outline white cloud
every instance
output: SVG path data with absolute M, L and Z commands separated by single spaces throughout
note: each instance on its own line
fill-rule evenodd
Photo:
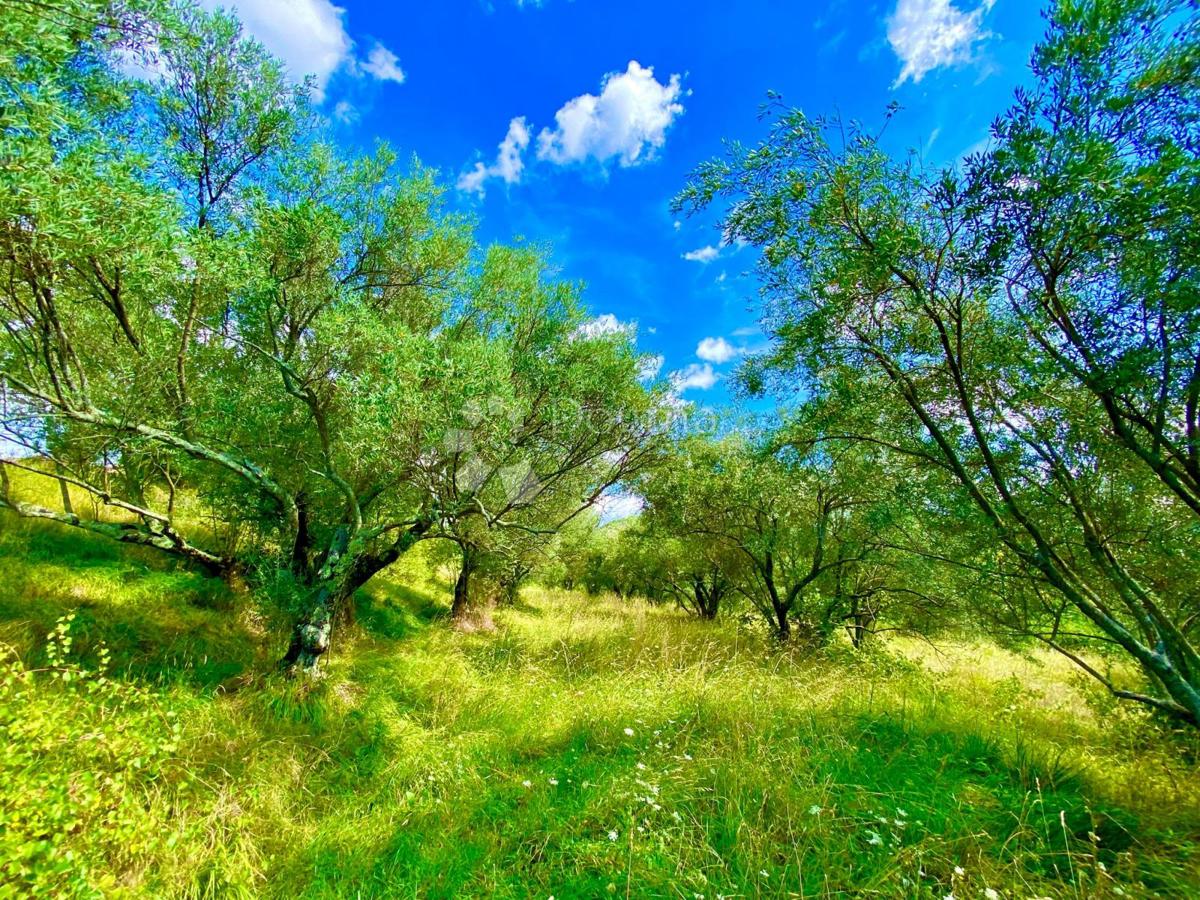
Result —
M 359 114 L 356 108 L 348 101 L 342 100 L 335 105 L 333 111 L 333 117 L 338 121 L 347 124 L 351 124 L 359 120 Z
M 675 220 L 673 224 L 674 230 L 677 231 L 681 230 L 682 226 L 682 222 L 679 220 Z
M 600 515 L 600 522 L 606 523 L 630 517 L 640 512 L 644 505 L 644 500 L 638 495 L 619 488 L 615 488 L 600 497 L 596 503 L 596 508 Z
M 652 67 L 644 67 L 632 60 L 624 73 L 610 73 L 603 78 L 600 96 L 583 94 L 565 103 L 555 115 L 556 128 L 542 130 L 538 138 L 538 158 L 558 164 L 567 164 L 592 159 L 604 163 L 614 158 L 623 166 L 631 166 L 647 160 L 665 143 L 666 131 L 683 109 L 680 99 L 682 92 L 680 75 L 674 74 L 665 85 L 654 79 Z
M 380 43 L 376 42 L 368 55 L 366 62 L 362 64 L 362 69 L 369 74 L 382 81 L 392 81 L 401 85 L 407 77 L 399 65 L 399 59 L 395 54 Z
M 959 65 L 973 60 L 975 45 L 991 35 L 980 28 L 983 17 L 992 7 L 994 0 L 984 0 L 980 6 L 968 13 L 953 5 L 951 0 L 899 0 L 897 7 L 887 21 L 887 39 L 904 66 L 892 87 L 898 87 L 909 80 L 919 83 L 928 72 L 941 67 Z
M 643 357 L 640 362 L 639 375 L 639 379 L 645 381 L 653 381 L 659 374 L 665 361 L 664 355 L 659 354 L 657 355 L 648 355 Z
M 725 363 L 737 356 L 741 351 L 733 346 L 723 337 L 707 337 L 700 341 L 697 347 L 696 354 L 699 359 L 718 364 Z
M 624 333 L 631 333 L 636 329 L 634 324 L 620 321 L 614 314 L 607 313 L 596 317 L 580 326 L 577 330 L 577 334 L 585 338 L 594 338 L 609 334 Z
M 354 56 L 354 43 L 346 29 L 346 10 L 327 0 L 201 0 L 207 9 L 222 7 L 235 11 L 249 33 L 280 59 L 297 79 L 310 74 L 315 78 L 317 102 L 323 101 L 325 89 L 332 74 L 340 69 L 357 74 L 364 72 L 380 79 L 401 82 L 404 78 L 395 55 L 377 42 L 363 64 Z
M 686 260 L 706 264 L 717 259 L 721 251 L 718 246 L 708 245 L 688 252 L 683 254 L 682 258 Z
M 924 153 L 928 154 L 940 135 L 941 127 L 939 126 L 933 129 L 924 146 Z
M 669 377 L 676 394 L 691 389 L 707 390 L 714 386 L 720 377 L 713 369 L 711 363 L 691 364 L 682 369 L 672 372 Z
M 485 166 L 483 162 L 477 162 L 474 169 L 462 174 L 456 183 L 459 190 L 480 195 L 484 195 L 484 182 L 490 178 L 500 178 L 507 184 L 518 183 L 525 165 L 522 156 L 530 141 L 530 132 L 523 116 L 511 120 L 505 138 L 500 142 L 496 162 Z

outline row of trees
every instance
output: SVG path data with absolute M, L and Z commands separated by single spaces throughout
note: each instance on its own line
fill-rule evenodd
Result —
M 930 536 L 916 510 L 921 498 L 904 472 L 876 448 L 847 444 L 814 453 L 791 444 L 766 444 L 734 433 L 720 438 L 686 435 L 633 481 L 646 506 L 638 517 L 613 523 L 575 538 L 576 547 L 559 545 L 557 578 L 593 592 L 609 591 L 675 604 L 707 621 L 730 609 L 753 611 L 778 639 L 810 646 L 824 645 L 843 631 L 856 647 L 877 630 L 905 630 L 928 633 L 951 624 L 955 606 L 950 598 L 966 587 L 909 549 Z
M 745 390 L 791 403 L 774 435 L 683 440 L 668 464 L 637 479 L 647 511 L 590 556 L 590 583 L 676 601 L 708 618 L 730 596 L 756 607 L 780 637 L 822 641 L 844 625 L 856 643 L 879 622 L 926 631 L 948 621 L 1045 643 L 1074 661 L 1114 693 L 1193 725 L 1200 724 L 1200 606 L 1192 580 L 1200 557 L 1200 54 L 1200 20 L 1194 3 L 1145 0 L 1062 0 L 1048 14 L 1049 29 L 1031 64 L 1034 83 L 994 125 L 991 147 L 950 170 L 929 170 L 914 153 L 898 161 L 861 125 L 807 117 L 775 100 L 765 114 L 775 121 L 765 142 L 703 165 L 675 204 L 678 212 L 723 205 L 722 234 L 757 247 L 769 351 L 743 367 Z M 1142 680 L 1112 676 L 1098 658 L 1112 655 L 1134 664 Z
M 1061 0 L 1048 15 L 1048 32 L 1032 61 L 1033 84 L 995 124 L 991 148 L 953 169 L 930 172 L 915 155 L 897 161 L 862 127 L 812 118 L 776 104 L 768 140 L 704 165 L 676 204 L 687 211 L 723 204 L 725 235 L 761 248 L 760 274 L 772 349 L 745 372 L 748 388 L 807 398 L 794 409 L 786 432 L 830 461 L 841 482 L 853 479 L 835 448 L 848 444 L 885 449 L 888 460 L 907 460 L 915 496 L 909 507 L 939 539 L 908 550 L 977 578 L 968 596 L 973 617 L 1040 640 L 1069 656 L 1118 695 L 1200 725 L 1200 609 L 1193 580 L 1200 553 L 1200 115 L 1200 20 L 1194 3 L 1150 0 Z M 828 536 L 846 509 L 844 493 L 819 481 L 805 489 L 798 520 L 815 529 L 829 508 Z M 1109 650 L 1137 665 L 1145 687 L 1114 681 L 1092 662 L 1088 649 Z M 828 564 L 815 550 L 767 596 L 804 598 L 806 576 Z M 862 456 L 871 483 L 889 469 Z M 851 542 L 850 557 L 870 545 Z
M 160 550 L 219 573 L 242 572 L 291 594 L 297 622 L 285 662 L 315 672 L 337 617 L 357 589 L 423 539 L 448 537 L 473 554 L 496 533 L 548 534 L 638 467 L 655 442 L 658 396 L 639 382 L 640 361 L 630 333 L 588 329 L 577 286 L 550 278 L 543 252 L 530 247 L 477 247 L 466 219 L 446 212 L 433 174 L 414 163 L 401 175 L 391 149 L 347 159 L 328 142 L 307 95 L 232 17 L 187 5 L 105 0 L 9 4 L 0 27 L 0 434 L 20 451 L 0 466 L 51 478 L 94 497 L 105 513 L 95 518 L 37 505 L 0 482 L 0 508 Z
M 1200 154 L 1200 15 L 1184 0 L 1060 0 L 1032 62 L 1032 85 L 995 124 L 989 149 L 945 171 L 887 153 L 878 133 L 771 104 L 768 139 L 702 166 L 675 204 L 681 212 L 721 206 L 723 239 L 757 246 L 769 351 L 743 367 L 742 387 L 783 400 L 787 411 L 770 433 L 665 436 L 662 391 L 644 386 L 631 333 L 588 327 L 576 286 L 551 279 L 543 253 L 525 246 L 477 248 L 468 222 L 446 211 L 434 176 L 415 164 L 401 177 L 390 149 L 348 160 L 327 142 L 306 95 L 231 18 L 157 0 L 17 2 L 0 26 L 0 429 L 24 454 L 4 463 L 91 494 L 108 513 L 93 519 L 28 502 L 0 480 L 0 507 L 158 549 L 217 572 L 241 571 L 289 588 L 298 612 L 287 664 L 314 671 L 353 592 L 422 539 L 446 538 L 461 556 L 454 611 L 463 613 L 478 590 L 510 599 L 529 574 L 671 601 L 710 619 L 734 601 L 757 611 L 779 638 L 822 644 L 844 628 L 856 645 L 880 627 L 928 631 L 951 622 L 1042 642 L 1068 656 L 1118 695 L 1200 726 L 1200 610 L 1190 578 L 1200 557 Z M 595 535 L 570 523 L 618 483 L 646 500 L 641 516 Z M 1135 663 L 1141 684 L 1094 663 L 1099 652 Z

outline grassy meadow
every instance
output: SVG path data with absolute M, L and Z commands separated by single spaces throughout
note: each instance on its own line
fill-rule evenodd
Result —
M 816 658 L 782 652 L 749 622 L 702 623 L 673 609 L 532 587 L 495 617 L 496 630 L 461 634 L 448 624 L 449 582 L 419 549 L 361 596 L 356 624 L 339 632 L 323 682 L 291 683 L 272 672 L 280 647 L 269 606 L 213 580 L 164 565 L 154 554 L 46 524 L 0 517 L 0 897 L 794 897 L 1183 897 L 1200 890 L 1200 789 L 1195 740 L 1166 734 L 1140 713 L 1113 705 L 1064 661 L 1040 652 L 1022 656 L 987 644 L 891 640 L 864 654 L 840 648 Z

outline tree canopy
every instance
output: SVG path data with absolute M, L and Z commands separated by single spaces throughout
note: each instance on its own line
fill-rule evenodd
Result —
M 957 170 L 929 171 L 915 155 L 897 161 L 882 148 L 878 135 L 775 105 L 772 131 L 765 143 L 703 166 L 677 205 L 695 209 L 725 199 L 727 234 L 758 245 L 773 350 L 746 373 L 753 389 L 800 382 L 809 399 L 798 414 L 814 438 L 870 442 L 908 458 L 938 484 L 930 499 L 934 513 L 991 536 L 971 557 L 950 559 L 1022 587 L 1003 591 L 1006 622 L 1066 653 L 1119 694 L 1193 723 L 1200 721 L 1200 665 L 1195 594 L 1178 566 L 1197 557 L 1192 467 L 1200 360 L 1195 341 L 1198 83 L 1198 23 L 1190 4 L 1101 0 L 1057 5 L 1033 63 L 1035 83 L 993 127 L 993 146 Z M 1138 664 L 1151 686 L 1146 692 L 1119 687 L 1075 651 L 1082 644 L 1114 646 Z
M 475 245 L 469 220 L 446 212 L 436 176 L 416 163 L 402 169 L 387 146 L 364 158 L 346 158 L 325 139 L 304 87 L 288 83 L 279 64 L 229 16 L 188 7 L 146 10 L 82 2 L 63 20 L 43 7 L 20 6 L 4 27 L 28 48 L 4 74 L 4 188 L 0 202 L 0 383 L 4 385 L 3 433 L 28 454 L 5 465 L 39 471 L 94 496 L 104 513 L 93 517 L 36 506 L 7 491 L 0 504 L 24 516 L 42 517 L 162 550 L 213 569 L 284 573 L 296 584 L 299 623 L 288 660 L 312 669 L 328 644 L 333 615 L 355 589 L 421 539 L 452 533 L 469 519 L 485 530 L 525 526 L 533 508 L 553 510 L 562 521 L 637 468 L 654 431 L 655 395 L 641 384 L 633 335 L 589 330 L 579 285 L 555 280 L 539 247 Z

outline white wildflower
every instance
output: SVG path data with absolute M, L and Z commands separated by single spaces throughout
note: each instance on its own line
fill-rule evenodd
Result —
M 532 783 L 531 781 L 527 779 L 522 782 L 523 787 L 527 788 L 527 789 L 532 787 Z
M 808 808 L 808 813 L 813 816 L 819 815 L 822 811 L 822 807 L 818 805 L 813 805 Z
M 955 875 L 960 876 L 965 875 L 965 870 L 960 866 L 955 866 L 954 871 Z
M 558 779 L 554 777 L 549 777 L 549 784 L 552 786 L 557 786 L 559 783 Z
M 608 833 L 608 838 L 610 842 L 615 842 L 618 838 L 618 832 L 614 830 Z
M 985 889 L 984 894 L 986 900 L 1000 900 L 1000 893 L 993 888 L 989 887 Z
M 624 727 L 624 734 L 630 737 L 634 736 L 634 730 L 629 727 Z
M 880 834 L 874 831 L 867 831 L 868 837 L 867 844 L 877 846 L 883 844 L 883 840 Z

